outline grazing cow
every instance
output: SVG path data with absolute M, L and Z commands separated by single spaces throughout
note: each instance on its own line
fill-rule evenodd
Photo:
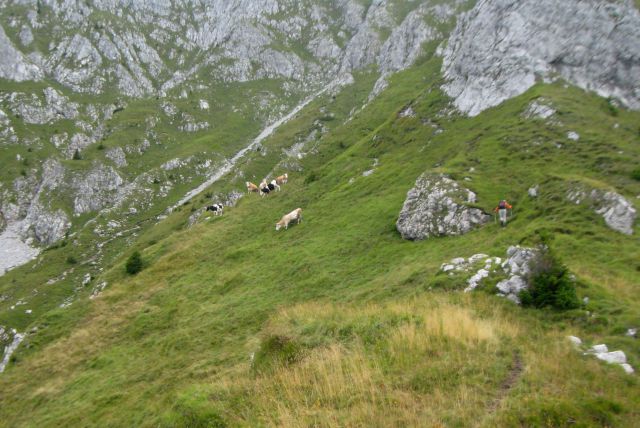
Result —
M 260 195 L 263 196 L 268 195 L 268 194 L 271 190 L 265 178 L 259 185 Z
M 296 220 L 299 225 L 302 219 L 302 208 L 298 208 L 293 211 L 283 216 L 281 220 L 277 222 L 275 227 L 276 231 L 280 230 L 283 225 L 287 229 L 290 222 Z
M 224 214 L 223 213 L 223 205 L 219 203 L 218 203 L 208 206 L 207 205 L 206 211 L 212 211 L 216 216 Z
M 280 191 L 280 187 L 276 181 L 277 180 L 272 180 L 268 185 L 270 191 L 275 191 L 273 190 Z
M 282 175 L 277 177 L 276 178 L 275 180 L 278 185 L 286 184 L 288 180 L 288 174 L 286 173 Z
M 253 193 L 251 192 L 259 193 L 259 188 L 254 183 L 250 182 L 246 182 L 246 185 L 248 193 Z

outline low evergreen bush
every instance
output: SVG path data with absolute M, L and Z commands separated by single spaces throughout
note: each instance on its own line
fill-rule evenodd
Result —
M 143 267 L 143 263 L 141 255 L 138 251 L 134 251 L 127 261 L 125 266 L 127 274 L 134 275 L 141 271 Z
M 549 306 L 559 310 L 564 310 L 573 309 L 579 306 L 579 301 L 576 294 L 575 284 L 567 268 L 555 255 L 548 247 L 542 247 L 541 251 L 536 259 L 532 261 L 531 266 L 532 271 L 528 279 L 529 287 L 521 292 L 519 297 L 523 306 L 529 306 L 540 308 Z

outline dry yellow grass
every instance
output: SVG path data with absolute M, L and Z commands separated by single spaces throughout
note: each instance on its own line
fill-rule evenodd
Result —
M 467 366 L 477 367 L 479 375 L 491 371 L 491 359 L 500 348 L 502 339 L 518 335 L 518 327 L 497 315 L 489 319 L 482 318 L 466 307 L 439 301 L 421 299 L 389 304 L 359 306 L 315 303 L 306 303 L 281 310 L 268 324 L 265 334 L 296 336 L 299 330 L 315 324 L 328 325 L 333 322 L 345 326 L 392 318 L 405 320 L 387 330 L 378 344 L 368 345 L 356 336 L 347 343 L 334 342 L 308 351 L 300 362 L 257 375 L 256 379 L 247 382 L 249 366 L 217 384 L 230 392 L 235 388 L 250 390 L 253 398 L 251 409 L 247 412 L 267 426 L 292 427 L 320 426 L 324 427 L 353 426 L 446 426 L 450 420 L 473 420 L 473 411 L 477 411 L 487 399 L 483 385 L 476 385 L 473 380 L 463 379 L 453 385 L 445 376 Z M 431 370 L 444 373 L 445 377 L 434 377 L 427 389 L 412 387 L 408 372 Z M 236 423 L 252 425 L 251 419 L 238 419 Z

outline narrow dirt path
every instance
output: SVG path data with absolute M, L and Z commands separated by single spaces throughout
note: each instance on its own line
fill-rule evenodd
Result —
M 501 384 L 496 397 L 491 401 L 487 409 L 487 414 L 490 415 L 495 413 L 503 399 L 508 395 L 510 391 L 520 378 L 524 369 L 524 365 L 519 351 L 514 349 L 512 364 L 508 374 Z

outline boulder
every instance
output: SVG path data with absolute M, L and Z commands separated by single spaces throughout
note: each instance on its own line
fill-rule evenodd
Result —
M 518 304 L 520 301 L 518 296 L 521 291 L 527 288 L 527 283 L 521 276 L 517 275 L 512 275 L 510 278 L 500 281 L 496 286 L 502 295 L 503 295 Z
M 609 363 L 620 364 L 626 364 L 626 356 L 623 351 L 618 350 L 618 351 L 596 353 L 595 356 L 599 359 L 605 361 Z
M 579 338 L 575 336 L 567 336 L 567 339 L 575 346 L 579 346 L 582 344 L 582 340 Z
M 469 191 L 451 179 L 444 175 L 424 173 L 417 180 L 414 187 L 408 193 L 396 224 L 397 229 L 405 240 L 420 240 L 435 236 L 449 236 L 465 234 L 477 227 L 490 221 L 491 217 L 479 209 L 466 206 Z
M 567 192 L 567 199 L 577 205 L 584 204 L 589 204 L 592 209 L 603 217 L 607 226 L 614 230 L 627 235 L 632 235 L 634 223 L 637 215 L 635 207 L 626 199 L 621 195 L 612 191 L 605 191 L 598 189 L 588 189 L 585 185 L 579 184 Z
M 600 353 L 607 353 L 608 351 L 608 349 L 606 345 L 604 344 L 597 344 L 599 345 L 595 345 L 590 348 L 590 351 L 597 354 Z
M 636 216 L 636 210 L 631 203 L 619 194 L 609 191 L 600 196 L 599 201 L 600 207 L 596 209 L 597 213 L 603 216 L 606 224 L 612 229 L 627 235 L 633 234 L 633 226 Z
M 631 374 L 634 373 L 634 369 L 633 368 L 630 364 L 626 363 L 619 364 L 627 374 Z

